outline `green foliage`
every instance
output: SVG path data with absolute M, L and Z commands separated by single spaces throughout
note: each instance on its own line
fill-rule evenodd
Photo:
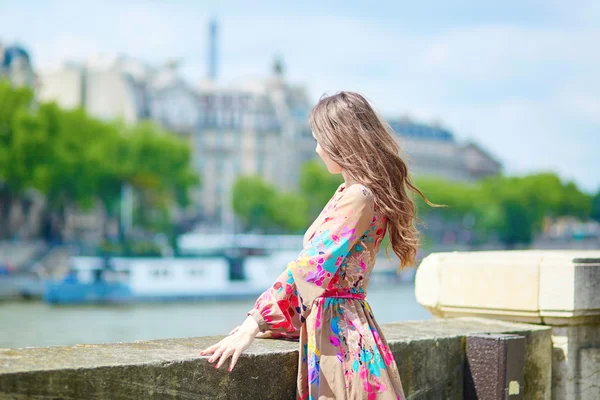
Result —
M 75 205 L 87 209 L 100 200 L 110 215 L 116 216 L 123 186 L 126 182 L 133 187 L 143 207 L 140 220 L 143 226 L 158 228 L 171 224 L 167 211 L 174 205 L 186 206 L 189 202 L 188 190 L 199 183 L 199 178 L 191 168 L 191 151 L 186 141 L 147 122 L 126 126 L 120 122 L 103 122 L 90 117 L 81 109 L 65 111 L 52 103 L 32 107 L 32 93 L 28 89 L 12 88 L 7 82 L 0 82 L 0 187 L 4 198 L 11 200 L 18 199 L 26 189 L 36 189 L 47 197 L 48 213 L 63 214 L 65 207 Z
M 544 217 L 558 217 L 570 215 L 582 218 L 588 217 L 591 209 L 591 197 L 583 193 L 571 182 L 563 184 L 555 174 L 547 173 L 542 173 L 519 177 L 498 177 L 485 180 L 481 183 L 482 190 L 486 195 L 489 203 L 500 210 L 495 218 L 490 220 L 487 228 L 497 232 L 501 241 L 509 246 L 519 243 L 529 244 L 535 235 L 542 230 Z
M 590 217 L 593 205 L 593 197 L 586 194 L 579 190 L 575 183 L 569 181 L 564 187 L 558 211 L 558 215 L 571 215 L 583 220 Z
M 513 246 L 519 243 L 527 244 L 531 242 L 535 234 L 540 232 L 543 226 L 544 217 L 558 217 L 568 215 L 584 218 L 590 214 L 592 204 L 591 197 L 583 193 L 571 182 L 565 184 L 553 173 L 541 173 L 518 177 L 493 176 L 473 184 L 457 183 L 429 177 L 422 177 L 415 179 L 415 183 L 432 202 L 447 204 L 448 208 L 429 208 L 420 197 L 417 197 L 418 210 L 423 210 L 423 215 L 439 215 L 444 221 L 465 221 L 467 216 L 473 221 L 473 225 L 468 227 L 484 239 L 493 233 L 508 246 Z
M 272 185 L 267 183 L 259 176 L 244 176 L 237 179 L 233 188 L 233 210 L 242 220 L 246 230 L 277 231 L 283 231 L 293 233 L 299 233 L 306 228 L 307 223 L 308 201 L 302 196 L 295 193 L 281 193 Z
M 244 176 L 237 179 L 233 186 L 232 195 L 233 211 L 240 217 L 244 223 L 246 230 L 258 229 L 263 230 L 267 229 L 273 225 L 271 217 L 271 213 L 273 198 L 276 196 L 277 192 L 274 186 L 265 182 L 260 176 Z
M 125 151 L 126 155 L 123 169 L 125 177 L 133 186 L 145 191 L 154 193 L 153 200 L 157 204 L 164 205 L 174 201 L 185 207 L 189 202 L 186 192 L 178 192 L 177 189 L 191 187 L 199 184 L 199 178 L 191 167 L 191 152 L 189 146 L 185 141 L 178 139 L 171 133 L 167 132 L 150 122 L 142 122 L 128 129 L 124 128 L 127 145 Z
M 321 162 L 317 160 L 313 160 L 303 164 L 301 171 L 300 181 L 301 195 L 307 200 L 309 215 L 315 218 L 331 197 L 337 188 L 343 181 L 341 174 L 330 174 Z
M 90 118 L 83 109 L 64 111 L 55 104 L 34 105 L 32 92 L 26 88 L 14 88 L 7 82 L 0 82 L 0 212 L 6 213 L 7 205 L 22 198 L 27 190 L 34 189 L 47 196 L 49 213 L 61 214 L 66 206 L 73 205 L 85 208 L 100 200 L 112 217 L 117 215 L 123 184 L 133 186 L 137 203 L 133 222 L 151 231 L 160 231 L 175 235 L 169 212 L 174 205 L 185 206 L 189 203 L 188 190 L 201 182 L 191 167 L 191 152 L 187 142 L 149 122 L 128 126 L 118 121 L 107 123 Z M 447 204 L 448 208 L 431 208 L 418 196 L 414 195 L 419 219 L 433 217 L 472 230 L 481 241 L 493 234 L 508 246 L 530 242 L 541 229 L 544 218 L 570 215 L 583 219 L 590 218 L 600 221 L 600 191 L 594 196 L 581 192 L 573 182 L 564 183 L 552 172 L 518 177 L 494 176 L 475 183 L 457 183 L 438 178 L 419 176 L 414 179 L 415 184 L 432 203 Z M 303 164 L 300 181 L 300 193 L 283 193 L 257 176 L 240 177 L 233 187 L 233 209 L 244 222 L 245 230 L 280 231 L 299 233 L 315 218 L 343 180 L 341 175 L 330 174 L 319 160 Z M 0 236 L 6 232 L 0 225 Z
M 233 207 L 235 214 L 243 220 L 245 230 L 255 230 L 294 233 L 302 233 L 308 225 L 319 213 L 343 180 L 340 175 L 331 175 L 322 164 L 315 160 L 305 163 L 302 167 L 300 181 L 301 193 L 292 192 L 288 193 L 278 191 L 273 185 L 267 183 L 259 176 L 247 176 L 238 178 L 233 188 Z
M 134 223 L 153 231 L 169 232 L 171 237 L 174 234 L 169 213 L 170 206 L 174 204 L 184 207 L 189 204 L 188 189 L 201 183 L 199 178 L 193 170 L 191 164 L 191 152 L 188 144 L 170 133 L 149 122 L 143 122 L 131 127 L 121 126 L 124 141 L 121 145 L 122 161 L 121 177 L 136 189 L 139 204 L 134 215 Z
M 590 217 L 594 220 L 598 222 L 600 222 L 600 189 L 593 198 L 592 200 L 592 204 L 591 208 Z
M 343 181 L 341 175 L 331 175 L 322 164 L 315 160 L 305 163 L 302 167 L 300 181 L 301 193 L 285 193 L 278 191 L 273 185 L 266 183 L 260 176 L 247 176 L 238 178 L 233 188 L 233 210 L 243 221 L 245 230 L 282 231 L 289 233 L 301 233 L 318 214 L 338 187 Z
M 10 133 L 15 116 L 19 110 L 28 109 L 31 107 L 33 98 L 33 93 L 29 88 L 23 87 L 13 88 L 8 80 L 0 80 L 0 136 L 3 145 L 8 144 L 11 138 Z
M 19 165 L 15 165 L 15 155 L 12 153 L 14 148 L 23 146 L 15 136 L 15 126 L 20 116 L 22 117 L 32 106 L 33 93 L 28 88 L 12 88 L 8 81 L 0 80 L 0 179 L 7 192 L 14 196 L 21 193 L 26 187 L 26 183 L 22 181 L 23 177 L 28 172 L 24 172 L 25 166 Z
M 420 189 L 430 202 L 448 205 L 444 208 L 432 208 L 418 195 L 411 194 L 415 200 L 418 217 L 425 222 L 429 218 L 437 218 L 452 226 L 470 230 L 473 234 L 473 243 L 481 243 L 494 236 L 509 247 L 519 244 L 528 244 L 543 227 L 544 218 L 571 215 L 583 218 L 592 215 L 600 219 L 600 192 L 594 199 L 582 192 L 571 182 L 564 184 L 554 173 L 541 173 L 519 177 L 493 176 L 475 183 L 453 182 L 438 177 L 418 176 L 413 179 L 415 185 Z M 300 183 L 302 192 L 298 194 L 281 194 L 272 186 L 265 183 L 258 177 L 247 177 L 237 182 L 234 194 L 234 210 L 245 221 L 247 229 L 268 229 L 275 226 L 290 232 L 302 232 L 322 209 L 342 181 L 341 175 L 331 175 L 319 162 L 311 161 L 303 165 Z M 424 247 L 430 240 L 425 229 L 422 241 Z
M 276 195 L 270 205 L 270 211 L 269 213 L 273 222 L 287 231 L 294 233 L 301 233 L 307 228 L 308 222 L 308 202 L 306 198 L 294 193 L 281 193 Z
M 495 213 L 493 217 L 488 219 L 486 228 L 497 232 L 499 239 L 508 246 L 512 246 L 518 243 L 529 243 L 533 238 L 537 225 L 541 224 L 543 215 L 541 209 L 533 205 L 538 199 L 535 193 L 528 192 L 519 186 L 519 178 L 509 178 L 507 184 L 497 185 L 491 184 L 484 185 L 482 189 L 489 196 L 488 199 L 494 207 Z
M 105 156 L 109 140 L 117 140 L 117 133 L 111 131 L 109 126 L 99 121 L 89 118 L 82 109 L 63 111 L 54 104 L 42 104 L 36 115 L 31 116 L 38 120 L 44 132 L 47 132 L 42 148 L 46 152 L 43 177 L 34 185 L 46 195 L 51 208 L 61 208 L 71 203 L 75 203 L 84 208 L 88 208 L 92 206 L 95 199 L 101 197 L 103 190 L 103 177 L 114 172 L 114 166 L 106 163 Z
M 413 179 L 414 184 L 423 192 L 430 202 L 438 204 L 445 204 L 449 208 L 432 208 L 426 204 L 422 197 L 418 195 L 414 197 L 416 201 L 417 210 L 419 210 L 419 215 L 426 215 L 429 213 L 439 213 L 443 219 L 448 220 L 455 218 L 461 218 L 466 214 L 473 211 L 478 201 L 479 189 L 476 184 L 457 182 L 452 182 L 438 177 L 420 176 Z

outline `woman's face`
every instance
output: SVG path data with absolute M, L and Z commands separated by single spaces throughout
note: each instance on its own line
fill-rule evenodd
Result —
M 330 159 L 318 142 L 313 132 L 313 137 L 314 137 L 316 142 L 317 142 L 316 150 L 315 150 L 317 154 L 318 154 L 325 164 L 329 172 L 333 174 L 340 174 L 342 171 L 342 169 L 337 163 Z

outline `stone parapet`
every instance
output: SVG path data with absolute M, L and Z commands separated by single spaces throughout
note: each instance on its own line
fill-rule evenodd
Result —
M 415 291 L 418 302 L 437 317 L 457 317 L 474 316 L 546 325 L 553 329 L 553 363 L 552 398 L 561 400 L 570 399 L 600 399 L 600 309 L 600 250 L 525 250 L 521 251 L 495 251 L 434 253 L 424 259 L 417 270 Z
M 221 337 L 199 337 L 180 339 L 139 341 L 131 343 L 122 343 L 11 349 L 0 349 L 0 399 L 51 398 L 86 399 L 240 399 L 295 399 L 298 358 L 298 343 L 284 340 L 257 339 L 238 361 L 235 369 L 229 374 L 224 366 L 219 371 L 198 354 L 200 350 L 218 341 Z M 526 337 L 524 399 L 550 399 L 550 390 L 552 346 L 550 329 L 542 326 L 506 322 L 480 318 L 452 318 L 401 322 L 381 325 L 398 365 L 406 395 L 412 399 L 462 399 L 464 390 L 466 336 L 493 333 L 517 334 Z

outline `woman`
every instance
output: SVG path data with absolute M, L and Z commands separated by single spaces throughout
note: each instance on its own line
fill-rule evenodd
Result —
M 296 260 L 290 262 L 274 284 L 259 297 L 244 323 L 230 332 L 228 337 L 202 351 L 200 355 L 211 355 L 209 362 L 215 362 L 218 369 L 231 355 L 230 372 L 243 351 L 258 337 L 286 338 L 300 340 L 300 353 L 297 389 L 297 399 L 405 399 L 396 362 L 365 298 L 369 280 L 381 242 L 387 231 L 393 249 L 401 261 L 400 268 L 413 265 L 421 236 L 413 224 L 416 219 L 414 201 L 408 196 L 407 189 L 420 194 L 428 204 L 433 206 L 418 189 L 411 184 L 406 165 L 399 155 L 399 148 L 388 127 L 361 95 L 351 92 L 341 92 L 321 100 L 310 113 L 310 124 L 317 144 L 316 151 L 323 160 L 330 173 L 343 175 L 344 180 L 317 218 L 305 233 L 303 249 Z

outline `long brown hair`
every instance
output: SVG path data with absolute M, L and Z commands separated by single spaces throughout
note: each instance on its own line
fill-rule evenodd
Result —
M 408 193 L 419 194 L 427 204 L 433 207 L 443 207 L 447 206 L 431 203 L 419 189 L 412 184 L 406 164 L 399 154 L 400 147 L 394 138 L 395 134 L 387 122 L 376 113 L 365 98 L 358 93 L 343 91 L 334 95 L 322 97 L 316 106 L 311 110 L 309 121 L 314 134 L 326 154 L 343 169 L 348 176 L 367 187 L 373 192 L 379 208 L 388 221 L 387 230 L 389 237 L 389 243 L 400 260 L 400 270 L 413 265 L 420 245 L 421 235 L 415 224 L 415 220 L 421 222 L 416 215 L 416 203 Z

